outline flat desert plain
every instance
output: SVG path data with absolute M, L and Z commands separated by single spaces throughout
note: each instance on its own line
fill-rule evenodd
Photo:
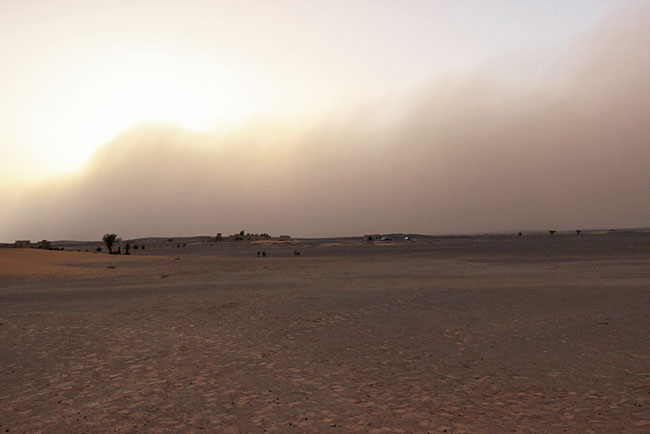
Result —
M 129 256 L 111 256 L 104 253 L 18 249 L 0 249 L 0 432 L 209 432 L 352 433 L 570 432 L 629 433 L 650 431 L 650 233 L 620 232 L 510 236 L 453 237 L 384 243 L 312 240 L 278 243 L 188 241 L 185 248 L 161 243 Z M 257 258 L 256 250 L 266 250 L 266 258 Z

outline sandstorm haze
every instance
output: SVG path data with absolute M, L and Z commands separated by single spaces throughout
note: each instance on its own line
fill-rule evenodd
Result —
M 650 227 L 650 55 L 648 50 L 650 9 L 648 2 L 544 2 L 544 6 L 518 2 L 412 2 L 245 2 L 234 5 L 212 2 L 119 4 L 62 2 L 54 11 L 49 3 L 31 2 L 0 6 L 0 21 L 8 36 L 0 42 L 0 93 L 4 102 L 0 110 L 0 192 L 4 201 L 0 221 L 0 239 L 96 239 L 106 231 L 116 232 L 125 237 L 230 233 L 241 230 L 309 236 L 359 235 L 372 232 L 466 233 L 536 229 Z

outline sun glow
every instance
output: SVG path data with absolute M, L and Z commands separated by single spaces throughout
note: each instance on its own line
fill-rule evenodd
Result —
M 35 121 L 37 125 L 26 126 L 25 130 L 31 132 L 31 142 L 39 146 L 46 145 L 47 151 L 40 153 L 46 156 L 47 165 L 56 166 L 55 172 L 64 172 L 78 168 L 86 161 L 98 147 L 112 139 L 121 132 L 138 124 L 154 122 L 167 122 L 194 130 L 213 128 L 229 128 L 260 112 L 266 103 L 260 86 L 242 72 L 226 68 L 214 62 L 179 56 L 165 56 L 153 57 L 149 52 L 146 57 L 132 56 L 126 59 L 100 59 L 98 67 L 81 77 L 77 74 L 66 77 L 67 82 L 57 82 L 57 88 L 52 90 L 53 100 L 59 99 L 55 110 Z

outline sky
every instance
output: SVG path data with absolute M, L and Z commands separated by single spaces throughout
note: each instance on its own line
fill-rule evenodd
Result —
M 650 65 L 648 52 L 650 3 L 630 0 L 516 1 L 223 1 L 60 1 L 0 2 L 0 191 L 5 210 L 0 214 L 0 242 L 16 239 L 97 239 L 107 231 L 126 237 L 233 233 L 241 230 L 309 236 L 344 236 L 378 232 L 465 233 L 520 230 L 650 226 Z

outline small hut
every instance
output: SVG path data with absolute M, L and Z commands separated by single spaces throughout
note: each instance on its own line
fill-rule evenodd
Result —
M 51 247 L 51 242 L 46 240 L 41 240 L 40 242 L 36 243 L 35 247 L 38 249 L 50 249 Z

